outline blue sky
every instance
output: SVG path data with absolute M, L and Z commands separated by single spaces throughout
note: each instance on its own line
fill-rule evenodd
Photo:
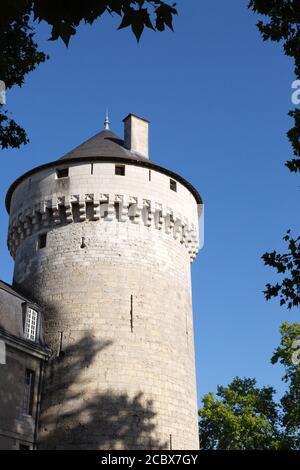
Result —
M 12 89 L 7 96 L 7 103 L 15 118 L 28 132 L 30 144 L 19 150 L 2 151 L 0 183 L 0 278 L 11 283 L 13 265 L 6 247 L 7 216 L 4 206 L 5 193 L 11 182 L 22 173 L 39 164 L 56 159 L 98 131 L 102 129 L 105 110 L 109 106 L 112 130 L 122 136 L 122 119 L 130 112 L 142 115 L 151 121 L 150 159 L 186 177 L 199 191 L 205 201 L 205 246 L 192 266 L 196 353 L 199 401 L 204 392 L 215 391 L 217 384 L 227 384 L 235 375 L 256 377 L 260 385 L 269 384 L 282 391 L 280 367 L 270 365 L 270 357 L 279 340 L 278 328 L 282 321 L 299 321 L 299 310 L 291 312 L 279 307 L 276 301 L 266 303 L 262 293 L 265 283 L 277 279 L 270 268 L 265 267 L 259 257 L 266 251 L 285 248 L 281 239 L 288 227 L 299 234 L 299 179 L 284 168 L 284 162 L 292 154 L 285 133 L 293 125 L 286 114 L 291 107 L 291 84 L 294 79 L 292 61 L 284 56 L 280 46 L 262 42 L 255 25 L 257 19 L 247 8 L 247 1 L 212 2 L 179 0 L 177 4 L 180 15 L 175 20 L 175 32 L 155 33 L 147 31 L 138 45 L 129 30 L 116 31 L 119 19 L 107 17 L 91 26 L 82 26 L 68 48 L 61 42 L 48 42 L 49 28 L 40 24 L 38 38 L 41 49 L 50 54 L 50 59 L 27 77 L 23 89 Z

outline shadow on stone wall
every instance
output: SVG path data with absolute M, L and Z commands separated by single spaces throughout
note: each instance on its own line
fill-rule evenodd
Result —
M 155 434 L 155 420 L 156 414 L 153 409 L 153 403 L 145 399 L 142 390 L 131 398 L 125 393 L 118 393 L 112 390 L 102 391 L 98 393 L 95 385 L 97 372 L 92 367 L 96 355 L 101 354 L 111 345 L 111 341 L 101 341 L 88 334 L 85 337 L 68 346 L 61 357 L 52 358 L 47 368 L 42 404 L 42 410 L 38 449 L 104 449 L 108 450 L 119 449 L 168 449 L 167 443 L 159 442 Z M 86 392 L 92 380 L 93 384 L 90 394 Z M 104 377 L 103 370 L 99 374 L 99 383 Z M 100 382 L 99 388 L 103 389 Z M 97 362 L 101 364 L 98 357 Z

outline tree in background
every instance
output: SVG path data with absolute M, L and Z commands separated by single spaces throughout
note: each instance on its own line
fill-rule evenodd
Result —
M 244 378 L 242 379 L 237 377 L 226 387 L 218 386 L 217 398 L 211 393 L 206 394 L 203 399 L 203 407 L 199 410 L 200 422 L 200 449 L 244 450 L 265 449 L 276 449 L 280 448 L 279 418 L 278 407 L 273 398 L 275 391 L 272 387 L 257 388 L 255 379 Z
M 161 0 L 87 0 L 75 2 L 74 0 L 61 0 L 57 2 L 50 0 L 1 0 L 0 29 L 0 80 L 4 82 L 7 90 L 16 85 L 21 87 L 24 83 L 25 76 L 48 58 L 44 53 L 38 50 L 38 45 L 34 42 L 35 28 L 38 22 L 44 21 L 51 26 L 51 35 L 50 40 L 62 39 L 67 47 L 71 37 L 75 35 L 78 27 L 82 21 L 91 25 L 105 13 L 118 15 L 120 19 L 119 29 L 130 27 L 138 42 L 145 27 L 157 31 L 164 31 L 166 27 L 173 29 L 173 18 L 176 13 L 175 4 L 171 5 Z M 20 127 L 14 120 L 9 117 L 8 111 L 4 110 L 4 104 L 0 102 L 0 147 L 5 148 L 17 148 L 29 142 L 25 130 Z
M 281 343 L 274 353 L 271 360 L 272 364 L 279 363 L 284 366 L 284 374 L 283 379 L 288 387 L 279 404 L 274 401 L 275 390 L 271 387 L 257 388 L 255 379 L 243 378 L 236 378 L 226 387 L 219 386 L 216 397 L 211 393 L 206 394 L 202 400 L 203 405 L 199 412 L 199 426 L 200 448 L 206 450 L 217 449 L 248 450 L 279 449 L 300 450 L 300 325 L 284 323 L 281 327 Z
M 292 324 L 287 323 L 283 323 L 280 328 L 281 336 L 281 341 L 280 345 L 275 351 L 271 360 L 272 364 L 279 363 L 284 367 L 284 375 L 282 380 L 287 384 L 287 390 L 280 401 L 282 413 L 282 426 L 284 433 L 282 440 L 291 448 L 296 449 L 300 449 L 300 324 L 296 323 Z

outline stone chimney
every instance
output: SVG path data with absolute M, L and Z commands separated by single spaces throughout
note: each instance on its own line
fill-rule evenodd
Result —
M 148 136 L 149 125 L 149 121 L 143 118 L 137 116 L 133 114 L 130 114 L 123 120 L 124 124 L 124 141 L 125 147 L 129 150 L 149 159 Z

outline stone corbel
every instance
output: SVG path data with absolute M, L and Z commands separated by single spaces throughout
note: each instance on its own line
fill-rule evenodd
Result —
M 138 224 L 141 222 L 141 219 L 143 207 L 143 202 L 141 199 L 137 199 L 137 201 L 134 208 L 134 217 L 132 221 L 133 223 Z
M 115 212 L 115 195 L 113 194 L 109 194 L 108 198 L 107 209 L 107 215 L 105 219 L 105 220 L 110 221 L 114 220 L 116 215 Z
M 155 227 L 159 230 L 161 230 L 163 225 L 162 207 L 162 205 L 156 203 L 155 206 L 155 211 L 154 215 Z
M 31 220 L 32 222 L 33 229 L 34 231 L 38 231 L 40 229 L 40 225 L 41 215 L 39 211 L 40 209 L 39 205 L 34 207 Z
M 107 214 L 107 210 L 108 202 L 109 195 L 107 194 L 100 193 L 99 197 L 100 205 L 100 218 L 105 218 L 106 214 Z
M 59 202 L 60 204 L 61 200 L 60 198 L 53 198 L 52 203 L 52 208 L 51 206 L 53 217 L 53 221 L 54 225 L 58 225 L 61 223 L 59 207 Z
M 169 208 L 166 209 L 165 220 L 165 231 L 168 235 L 169 234 L 174 230 L 174 220 L 173 211 Z
M 101 215 L 100 214 L 100 199 L 99 195 L 97 196 L 94 195 L 93 208 L 93 220 L 98 221 L 96 220 L 100 220 Z
M 129 196 L 128 201 L 128 216 L 131 221 L 134 221 L 136 208 L 137 202 L 137 198 L 135 197 Z
M 20 240 L 22 240 L 24 239 L 26 234 L 24 226 L 24 218 L 23 214 L 20 214 L 18 218 L 18 227 L 17 231 L 19 235 Z
M 175 215 L 174 216 L 173 235 L 175 240 L 179 239 L 180 242 L 182 242 L 183 238 L 183 223 L 182 218 L 180 214 L 177 214 Z
M 151 202 L 150 200 L 143 200 L 143 207 L 146 208 L 147 212 L 147 215 L 145 219 L 145 224 L 148 228 L 149 227 L 151 226 L 153 221 L 154 215 L 152 211 L 152 207 Z
M 51 221 L 50 218 L 50 214 L 49 209 L 51 209 L 51 201 L 44 201 L 41 211 L 41 223 L 42 227 L 49 227 Z
M 81 222 L 86 220 L 86 207 L 85 198 L 80 196 L 79 197 L 78 203 L 79 211 L 79 221 Z
M 127 195 L 124 195 L 120 203 L 120 208 L 119 221 L 121 222 L 125 222 L 127 221 L 129 217 L 128 213 L 129 203 L 129 199 Z
M 74 221 L 73 216 L 72 205 L 71 198 L 67 197 L 65 199 L 65 211 L 66 219 L 67 223 L 73 223 Z

